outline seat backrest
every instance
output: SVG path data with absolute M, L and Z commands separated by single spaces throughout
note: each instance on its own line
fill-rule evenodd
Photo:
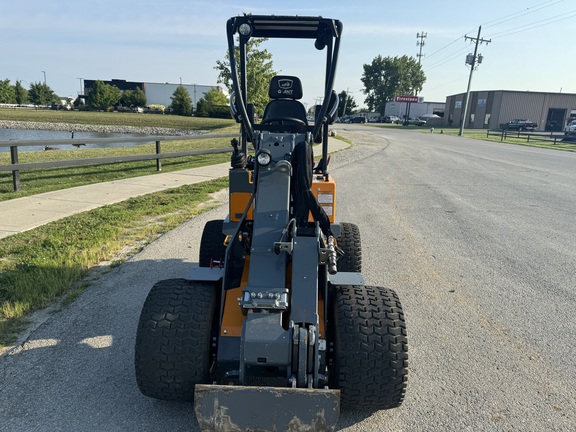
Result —
M 307 122 L 306 110 L 302 103 L 297 100 L 303 97 L 301 82 L 299 78 L 292 76 L 277 75 L 272 78 L 269 87 L 269 96 L 272 100 L 268 104 L 265 109 L 263 116 L 263 120 L 275 117 L 291 117 Z
M 299 78 L 294 76 L 289 76 L 277 75 L 271 79 L 269 87 L 269 97 L 272 99 L 288 99 L 297 100 L 301 99 L 303 95 L 301 82 Z

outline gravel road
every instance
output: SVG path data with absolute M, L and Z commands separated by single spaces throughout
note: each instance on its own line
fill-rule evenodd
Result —
M 406 400 L 400 409 L 375 412 L 343 412 L 337 429 L 347 431 L 576 431 L 576 292 L 576 223 L 576 154 L 478 141 L 441 135 L 348 125 L 341 132 L 354 140 L 354 148 L 334 154 L 330 169 L 338 183 L 338 219 L 358 224 L 362 234 L 365 278 L 369 284 L 395 288 L 403 302 L 409 334 L 410 373 Z M 133 344 L 140 309 L 151 285 L 159 279 L 185 276 L 191 264 L 196 261 L 199 238 L 205 221 L 225 216 L 226 205 L 197 217 L 163 236 L 121 266 L 99 277 L 75 302 L 54 313 L 32 333 L 26 343 L 0 358 L 0 431 L 198 431 L 191 405 L 150 400 L 139 393 L 133 377 Z

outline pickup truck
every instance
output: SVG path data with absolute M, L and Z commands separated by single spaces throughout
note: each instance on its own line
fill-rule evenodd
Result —
M 538 124 L 529 120 L 525 119 L 515 119 L 511 121 L 502 125 L 502 129 L 509 130 L 516 130 L 521 131 L 528 130 L 532 131 L 538 128 Z

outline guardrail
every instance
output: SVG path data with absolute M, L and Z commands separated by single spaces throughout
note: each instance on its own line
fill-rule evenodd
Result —
M 12 171 L 12 175 L 14 191 L 18 191 L 20 187 L 20 170 L 27 170 L 70 166 L 93 165 L 123 162 L 145 160 L 156 160 L 156 170 L 161 171 L 161 159 L 184 157 L 196 155 L 232 152 L 232 147 L 196 150 L 181 152 L 173 152 L 161 153 L 161 141 L 173 141 L 228 138 L 238 137 L 238 134 L 221 134 L 219 135 L 149 136 L 137 137 L 95 138 L 43 140 L 18 140 L 0 141 L 0 148 L 10 148 L 11 164 L 0 165 L 0 172 Z M 78 146 L 86 144 L 111 143 L 148 143 L 155 142 L 155 154 L 148 154 L 92 158 L 65 160 L 47 162 L 19 163 L 18 156 L 18 146 L 34 147 L 48 147 L 56 145 L 74 145 Z
M 525 138 L 527 142 L 534 141 L 552 142 L 555 145 L 559 141 L 566 141 L 566 138 L 569 137 L 569 142 L 576 142 L 576 136 L 569 136 L 562 132 L 526 132 L 514 130 L 503 130 L 501 129 L 493 130 L 488 129 L 486 133 L 486 137 L 493 136 L 500 136 L 501 141 L 503 141 L 509 137 L 516 138 Z

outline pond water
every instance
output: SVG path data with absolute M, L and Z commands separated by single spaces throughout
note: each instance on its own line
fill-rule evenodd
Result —
M 65 143 L 66 139 L 76 138 L 74 139 L 91 138 L 138 137 L 143 135 L 122 133 L 77 132 L 63 131 L 37 130 L 11 129 L 0 129 L 0 141 L 7 140 L 33 140 L 54 139 L 61 140 L 61 144 L 50 145 L 50 147 L 70 150 L 76 147 Z M 139 145 L 143 143 L 115 143 L 88 143 L 81 148 L 100 148 L 121 147 Z M 17 151 L 44 151 L 44 148 L 40 146 L 19 146 Z M 0 152 L 9 152 L 9 147 L 0 147 Z

